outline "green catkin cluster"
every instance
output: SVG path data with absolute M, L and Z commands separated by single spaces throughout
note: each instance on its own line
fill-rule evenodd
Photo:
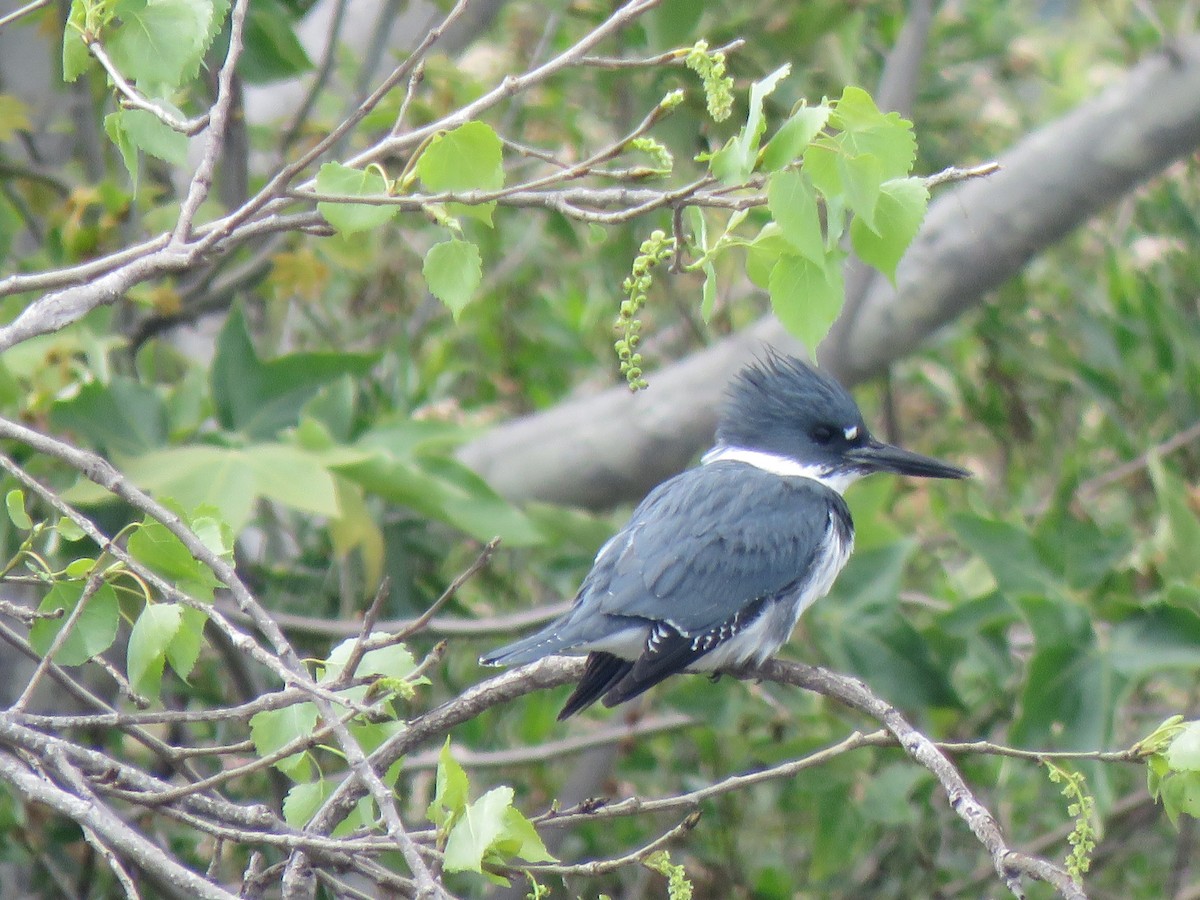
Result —
M 673 157 L 669 150 L 661 142 L 649 137 L 640 137 L 629 141 L 628 149 L 641 152 L 650 157 L 654 165 L 652 173 L 658 175 L 670 175 L 673 169 Z
M 643 860 L 643 865 L 652 870 L 665 876 L 668 880 L 668 900 L 691 900 L 693 893 L 693 886 L 687 876 L 684 866 L 671 863 L 669 853 L 665 851 L 656 851 Z
M 640 331 L 642 323 L 638 316 L 653 282 L 652 270 L 675 252 L 675 241 L 660 230 L 656 230 L 643 242 L 633 263 L 630 276 L 625 279 L 621 287 L 627 299 L 622 300 L 615 327 L 623 335 L 613 344 L 620 362 L 620 370 L 631 390 L 635 391 L 647 388 L 648 382 L 643 378 L 642 355 L 636 351 L 641 339 Z
M 1081 883 L 1083 875 L 1090 869 L 1091 856 L 1096 844 L 1096 832 L 1094 824 L 1095 800 L 1086 790 L 1086 782 L 1083 774 L 1071 772 L 1047 761 L 1048 776 L 1053 783 L 1063 783 L 1061 794 L 1069 800 L 1067 812 L 1075 821 L 1074 829 L 1067 839 L 1072 848 L 1065 861 L 1066 870 L 1077 883 Z
M 709 53 L 707 41 L 697 41 L 685 58 L 685 65 L 701 77 L 709 115 L 714 121 L 721 122 L 728 118 L 732 111 L 733 101 L 733 79 L 726 74 L 725 53 L 720 51 Z

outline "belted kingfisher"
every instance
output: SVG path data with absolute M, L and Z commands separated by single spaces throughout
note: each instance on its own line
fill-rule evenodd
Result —
M 920 477 L 962 479 L 968 471 L 879 441 L 871 435 L 853 398 L 839 383 L 801 361 L 772 354 L 742 370 L 732 381 L 718 424 L 715 443 L 700 465 L 660 484 L 638 505 L 627 525 L 601 548 L 569 611 L 537 633 L 481 657 L 481 665 L 522 665 L 558 653 L 589 653 L 584 673 L 558 717 L 560 721 L 601 699 L 609 707 L 631 699 L 674 673 L 734 670 L 767 660 L 788 640 L 802 612 L 828 592 L 852 551 L 854 529 L 842 492 L 858 478 L 879 470 Z

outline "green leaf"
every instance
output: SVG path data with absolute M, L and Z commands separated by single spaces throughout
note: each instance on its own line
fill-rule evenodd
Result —
M 196 506 L 189 526 L 207 549 L 229 561 L 233 559 L 235 537 L 229 525 L 219 518 L 219 511 L 216 507 Z
M 532 823 L 516 807 L 510 807 L 506 812 L 502 834 L 493 847 L 495 853 L 500 856 L 502 862 L 514 856 L 531 863 L 552 862 L 557 860 L 548 850 Z
M 1035 594 L 1018 597 L 1014 604 L 1025 619 L 1039 647 L 1057 646 L 1078 649 L 1090 646 L 1094 643 L 1094 628 L 1092 619 L 1087 608 L 1064 597 L 1054 594 L 1047 596 Z
M 214 590 L 222 584 L 206 565 L 195 559 L 183 543 L 160 522 L 147 518 L 131 534 L 128 541 L 128 550 L 133 557 L 176 585 L 179 589 L 197 598 L 211 600 Z
M 175 635 L 166 648 L 166 660 L 178 677 L 186 682 L 198 660 L 203 640 L 204 628 L 209 616 L 202 610 L 181 606 L 181 624 Z
M 1200 573 L 1200 555 L 1195 551 L 1200 545 L 1200 518 L 1191 509 L 1188 500 L 1192 490 L 1180 478 L 1166 469 L 1157 455 L 1150 455 L 1148 469 L 1161 511 L 1160 525 L 1157 531 L 1156 542 L 1159 555 L 1158 566 L 1166 578 L 1190 583 Z
M 896 267 L 916 234 L 924 217 L 929 197 L 928 191 L 922 179 L 906 178 L 885 182 L 881 187 L 874 215 L 875 230 L 862 218 L 855 218 L 850 224 L 850 234 L 853 248 L 860 259 L 878 270 L 894 284 Z
M 839 261 L 832 257 L 823 268 L 808 259 L 797 256 L 784 256 L 778 260 L 772 269 L 769 282 L 769 289 L 773 311 L 788 331 L 802 341 L 811 354 L 815 354 L 818 345 L 828 332 L 841 310 L 845 298 Z
M 25 497 L 22 489 L 12 489 L 6 495 L 5 502 L 8 516 L 10 520 L 18 529 L 27 531 L 33 528 L 33 523 L 25 508 Z
M 320 423 L 328 433 L 327 446 L 335 442 L 344 443 L 350 440 L 355 424 L 356 409 L 355 404 L 357 390 L 355 379 L 349 375 L 343 375 L 322 386 L 314 396 L 303 405 L 302 416 Z
M 150 112 L 138 109 L 121 109 L 115 115 L 119 118 L 116 127 L 121 128 L 135 147 L 152 156 L 178 166 L 186 164 L 189 140 L 187 136 L 171 128 Z M 181 119 L 187 118 L 168 102 L 160 99 L 155 102 L 175 114 Z
M 485 855 L 497 839 L 503 834 L 508 810 L 511 806 L 514 793 L 512 788 L 504 786 L 492 789 L 465 808 L 461 817 L 453 826 L 447 839 L 444 854 L 444 869 L 449 872 L 467 871 L 482 872 L 481 863 Z
M 824 143 L 810 144 L 804 152 L 802 169 L 819 193 L 828 201 L 842 196 L 845 191 L 842 180 L 842 171 L 839 165 L 840 155 L 836 150 Z
M 104 120 L 104 128 L 107 135 L 118 149 L 131 180 L 134 192 L 136 195 L 139 178 L 139 166 L 137 149 L 127 132 L 122 126 L 119 111 L 107 115 Z
M 319 456 L 285 444 L 258 444 L 244 448 L 240 455 L 253 475 L 256 492 L 291 508 L 327 517 L 336 517 L 340 515 L 333 477 L 321 462 Z
M 63 515 L 54 526 L 63 540 L 70 542 L 76 542 L 82 540 L 86 535 L 84 531 L 72 520 Z
M 360 485 L 369 492 L 395 503 L 406 505 L 426 516 L 447 522 L 475 538 L 485 541 L 499 535 L 507 546 L 526 546 L 540 543 L 544 538 L 527 516 L 489 488 L 479 476 L 450 457 L 423 454 L 415 458 L 404 458 L 381 449 L 368 458 L 333 464 L 336 471 Z M 366 435 L 360 446 L 374 446 L 371 435 Z
M 230 313 L 219 337 L 211 374 L 213 400 L 219 420 L 226 429 L 241 431 L 253 439 L 271 438 L 284 428 L 296 425 L 304 407 L 322 387 L 347 375 L 359 377 L 368 373 L 377 359 L 377 355 L 332 352 L 287 354 L 270 360 L 262 360 L 254 346 L 242 309 L 236 306 Z
M 1191 609 L 1161 605 L 1137 613 L 1111 626 L 1110 645 L 1112 664 L 1117 671 L 1132 678 L 1137 678 L 1174 668 L 1189 671 L 1200 671 L 1200 615 Z
M 301 511 L 334 518 L 340 515 L 334 479 L 322 461 L 322 455 L 281 444 L 257 444 L 242 448 L 234 448 L 200 445 L 162 449 L 123 462 L 123 471 L 134 483 L 158 497 L 172 500 L 185 509 L 209 508 L 220 514 L 217 523 L 202 519 L 211 540 L 221 542 L 226 539 L 225 528 L 236 534 L 249 522 L 255 500 L 264 497 Z M 72 501 L 84 505 L 106 502 L 111 496 L 85 482 L 65 493 Z
M 853 629 L 855 620 L 881 610 L 895 610 L 905 568 L 915 552 L 916 544 L 911 540 L 897 540 L 877 548 L 854 553 L 832 590 L 836 603 L 821 604 L 818 608 L 826 619 L 836 616 L 844 629 Z
M 431 292 L 449 308 L 456 321 L 466 304 L 470 301 L 482 282 L 482 265 L 478 247 L 472 242 L 456 239 L 451 239 L 432 246 L 426 254 L 422 271 Z
M 1057 582 L 1054 576 L 1046 569 L 1036 551 L 1032 538 L 1027 530 L 1007 523 L 964 514 L 952 517 L 952 532 L 987 563 L 1000 590 L 1012 596 L 1027 594 L 1042 594 L 1057 590 Z
M 316 179 L 317 192 L 321 194 L 352 197 L 381 196 L 388 194 L 388 185 L 383 175 L 374 169 L 359 170 L 333 162 L 322 164 Z M 392 220 L 399 211 L 399 206 L 391 204 L 378 205 L 343 202 L 322 201 L 317 204 L 318 211 L 341 235 L 350 235 L 382 226 Z
M 1176 821 L 1180 813 L 1186 813 L 1194 818 L 1200 818 L 1200 773 L 1189 772 L 1172 775 L 1163 780 L 1161 787 L 1161 797 L 1165 810 L 1172 822 Z
M 491 127 L 481 122 L 469 122 L 448 132 L 434 136 L 417 161 L 416 172 L 423 184 L 430 192 L 439 193 L 446 192 L 491 191 L 500 190 L 504 186 L 503 154 L 501 141 Z M 452 215 L 473 217 L 491 226 L 495 202 L 476 205 L 451 204 L 449 211 Z
M 356 676 L 382 676 L 400 679 L 409 676 L 418 666 L 412 653 L 402 644 L 396 644 L 391 646 L 369 651 L 364 654 L 356 669 Z M 326 661 L 320 681 L 324 683 L 335 681 L 341 674 L 359 639 L 355 637 L 340 642 L 333 650 Z M 372 632 L 371 638 L 386 636 L 381 632 Z
M 878 159 L 869 155 L 864 154 L 856 156 L 839 155 L 838 162 L 839 172 L 844 189 L 846 204 L 871 230 L 877 231 L 875 216 L 877 205 L 882 191 L 883 169 Z
M 1109 525 L 1103 528 L 1090 519 L 1081 518 L 1061 506 L 1047 513 L 1036 525 L 1036 548 L 1049 570 L 1060 573 L 1072 589 L 1083 591 L 1095 588 L 1114 573 L 1130 552 L 1132 540 L 1129 530 Z
M 313 782 L 301 782 L 292 785 L 285 798 L 282 809 L 284 818 L 288 825 L 297 829 L 303 828 L 313 817 L 333 792 L 333 784 L 323 778 Z
M 318 711 L 313 704 L 305 702 L 291 705 L 281 709 L 260 711 L 250 718 L 251 739 L 259 756 L 264 757 L 277 751 L 298 738 L 312 735 L 319 718 Z M 295 781 L 303 781 L 310 777 L 311 768 L 307 753 L 297 753 L 274 763 L 275 767 Z
M 466 809 L 469 789 L 469 784 L 466 772 L 453 758 L 450 751 L 450 738 L 447 737 L 439 756 L 436 778 L 435 794 L 427 809 L 427 817 L 441 830 L 456 822 Z
M 874 159 L 880 168 L 881 181 L 906 177 L 910 173 L 916 154 L 916 142 L 912 130 L 912 123 L 904 119 L 897 112 L 882 113 L 866 91 L 849 85 L 836 103 L 829 123 L 842 131 L 836 140 L 846 157 L 866 156 Z
M 907 708 L 961 708 L 962 704 L 947 673 L 930 652 L 929 644 L 893 606 L 865 612 L 853 625 L 835 631 L 835 639 L 821 644 L 840 667 L 852 672 L 876 688 L 888 701 Z
M 829 106 L 823 104 L 815 107 L 803 106 L 796 110 L 771 138 L 763 150 L 762 159 L 762 169 L 771 172 L 777 171 L 800 158 L 808 146 L 826 125 L 832 110 Z
M 786 64 L 751 86 L 747 122 L 737 135 L 723 148 L 713 155 L 710 165 L 712 173 L 724 183 L 730 185 L 744 183 L 755 170 L 760 142 L 765 129 L 764 104 L 766 99 L 790 72 L 790 64 Z
M 1200 772 L 1200 722 L 1193 721 L 1175 738 L 1168 748 L 1165 755 L 1170 768 L 1176 771 Z
M 74 579 L 85 578 L 92 570 L 95 566 L 96 560 L 92 558 L 80 558 L 74 560 L 64 568 L 64 573 L 70 578 Z
M 748 277 L 757 286 L 765 290 L 769 289 L 770 276 L 775 265 L 782 257 L 794 255 L 790 242 L 783 236 L 782 230 L 778 223 L 771 221 L 765 224 L 757 235 L 746 248 L 746 269 Z
M 873 775 L 866 786 L 860 806 L 867 821 L 893 827 L 914 826 L 918 820 L 918 805 L 914 803 L 911 796 L 918 785 L 928 780 L 928 773 L 922 768 L 905 764 L 889 764 Z
M 366 502 L 365 493 L 362 487 L 341 476 L 335 476 L 334 481 L 340 515 L 329 522 L 329 534 L 334 552 L 342 560 L 347 559 L 353 551 L 358 550 L 361 555 L 364 581 L 369 584 L 378 583 L 383 574 L 386 551 L 383 532 Z
M 173 89 L 196 75 L 213 33 L 214 4 L 210 0 L 117 0 L 115 12 L 121 23 L 107 40 L 107 49 L 117 69 L 150 93 L 154 93 L 153 87 L 162 86 Z
M 834 587 L 830 602 L 819 603 L 811 613 L 815 639 L 825 650 L 834 666 L 854 673 L 876 687 L 891 702 L 906 708 L 953 708 L 962 706 L 945 667 L 934 658 L 929 643 L 900 612 L 898 601 L 903 572 L 916 547 L 912 540 L 900 540 L 854 555 Z
M 355 720 L 348 723 L 348 729 L 364 753 L 369 755 L 402 732 L 408 727 L 404 721 L 394 720 L 366 723 Z M 403 765 L 403 758 L 395 761 L 381 777 L 382 781 L 390 787 L 396 787 Z
M 256 84 L 294 77 L 312 69 L 313 64 L 295 34 L 296 19 L 288 6 L 276 0 L 255 0 L 248 9 L 244 29 L 244 49 L 238 65 L 238 73 L 247 83 Z
M 167 649 L 176 636 L 182 623 L 181 606 L 169 603 L 153 603 L 146 606 L 134 624 L 130 634 L 127 651 L 127 672 L 130 683 L 134 690 L 152 698 L 158 697 Z
M 80 665 L 108 649 L 115 640 L 120 620 L 120 608 L 115 590 L 106 582 L 92 595 L 72 630 L 56 653 L 53 660 L 60 665 L 69 666 Z M 61 608 L 65 611 L 61 619 L 36 619 L 30 630 L 30 644 L 37 653 L 43 656 L 47 653 L 66 620 L 79 602 L 84 588 L 84 582 L 58 582 L 37 607 L 41 613 Z
M 803 257 L 823 269 L 825 262 L 825 244 L 815 192 L 810 182 L 802 173 L 795 171 L 784 171 L 771 176 L 767 186 L 768 206 L 771 213 L 791 247 Z
M 701 313 L 704 323 L 709 323 L 713 314 L 717 297 L 717 275 L 714 264 L 710 261 L 705 261 L 702 267 L 705 277 L 702 288 L 702 296 Z
M 85 384 L 75 396 L 55 402 L 50 411 L 50 420 L 55 429 L 70 431 L 103 452 L 119 455 L 137 455 L 163 446 L 167 440 L 167 421 L 165 404 L 156 390 L 134 379 L 117 375 L 106 385 L 96 382 Z
M 364 655 L 356 670 L 356 676 L 372 676 L 396 682 L 405 682 L 417 666 L 416 660 L 408 649 L 401 643 L 392 646 L 370 651 Z M 324 683 L 333 682 L 340 676 L 358 638 L 352 638 L 344 641 L 334 648 L 325 664 L 320 680 Z M 366 684 L 345 689 L 341 694 L 351 700 L 364 702 L 370 688 Z M 429 679 L 422 676 L 409 684 L 429 684 Z M 382 632 L 375 632 L 372 637 L 381 636 Z
M 205 505 L 216 508 L 236 533 L 248 523 L 256 497 L 254 475 L 243 463 L 237 450 L 213 446 L 197 445 L 164 449 L 133 458 L 124 463 L 123 471 L 135 484 L 160 498 L 172 499 L 185 509 Z M 109 502 L 113 496 L 84 480 L 63 495 L 72 502 L 85 505 Z
M 862 844 L 864 836 L 870 833 L 866 827 L 859 804 L 848 804 L 844 800 L 853 787 L 843 779 L 826 776 L 820 788 L 815 791 L 814 810 L 820 825 L 812 836 L 811 857 L 807 871 L 807 877 L 818 883 L 837 877 L 846 870 L 848 858 L 854 858 L 850 852 Z
M 90 63 L 90 54 L 82 38 L 82 32 L 85 28 L 87 0 L 72 0 L 66 27 L 64 31 L 63 50 L 63 78 L 65 82 L 72 83 L 87 70 Z
M 702 270 L 705 275 L 702 291 L 701 315 L 706 324 L 710 320 L 715 307 L 717 288 L 717 277 L 715 267 L 710 258 L 702 263 Z M 685 209 L 688 224 L 693 234 L 695 243 L 702 254 L 707 253 L 709 249 L 707 230 L 707 223 L 703 211 L 698 207 L 690 206 Z
M 1047 746 L 1075 750 L 1086 750 L 1107 745 L 1110 739 L 1113 710 L 1123 681 L 1114 671 L 1107 658 L 1091 643 L 1085 645 L 1057 643 L 1038 647 L 1028 666 L 1019 706 L 1019 716 L 1010 732 L 1010 741 L 1017 746 Z

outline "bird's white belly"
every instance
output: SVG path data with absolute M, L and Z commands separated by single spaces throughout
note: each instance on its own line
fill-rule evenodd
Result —
M 853 550 L 853 535 L 847 540 L 842 541 L 840 530 L 834 523 L 831 516 L 821 551 L 817 553 L 816 564 L 808 580 L 796 595 L 776 602 L 743 630 L 694 662 L 687 670 L 695 672 L 709 672 L 727 668 L 736 668 L 751 662 L 758 664 L 773 656 L 789 638 L 803 612 L 816 601 L 826 596 Z

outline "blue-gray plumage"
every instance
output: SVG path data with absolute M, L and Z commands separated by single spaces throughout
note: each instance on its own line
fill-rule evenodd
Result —
M 798 360 L 773 355 L 744 369 L 733 381 L 717 430 L 717 442 L 700 467 L 682 473 L 656 487 L 635 510 L 628 524 L 601 549 L 569 612 L 534 635 L 484 655 L 483 665 L 521 665 L 556 653 L 588 652 L 585 673 L 558 718 L 565 718 L 601 698 L 607 707 L 628 700 L 676 672 L 733 669 L 765 661 L 788 639 L 801 613 L 829 590 L 853 548 L 853 523 L 841 493 L 856 478 L 879 469 L 923 477 L 962 478 L 967 471 L 874 440 L 852 398 L 837 382 Z

